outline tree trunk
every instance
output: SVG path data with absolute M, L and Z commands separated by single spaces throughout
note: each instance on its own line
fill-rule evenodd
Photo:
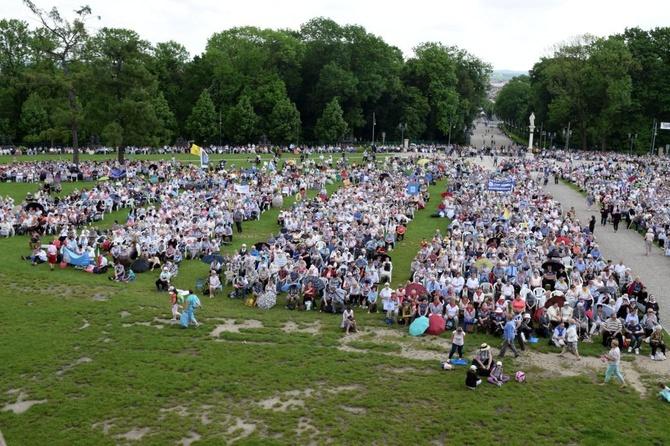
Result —
M 121 166 L 123 166 L 125 163 L 125 147 L 118 147 L 118 161 Z

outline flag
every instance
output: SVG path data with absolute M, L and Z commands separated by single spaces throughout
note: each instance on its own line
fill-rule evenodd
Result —
M 201 156 L 202 148 L 195 144 L 192 144 L 190 151 L 191 154 Z
M 510 213 L 508 209 L 506 208 L 505 207 L 503 214 L 504 218 L 508 220 L 509 220 L 510 216 Z

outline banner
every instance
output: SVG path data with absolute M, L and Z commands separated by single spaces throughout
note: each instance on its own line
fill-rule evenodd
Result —
M 505 192 L 511 192 L 514 186 L 515 186 L 515 182 L 511 180 L 506 180 L 502 181 L 498 180 L 488 180 L 488 191 Z
M 190 149 L 190 153 L 194 155 L 201 156 L 202 148 L 196 145 L 197 144 L 192 144 L 191 148 Z
M 419 193 L 419 183 L 414 182 L 410 182 L 407 186 L 407 194 L 411 195 L 415 195 Z
M 201 149 L 200 157 L 201 167 L 202 168 L 206 168 L 208 165 L 209 161 L 209 157 L 207 152 L 203 149 Z
M 660 125 L 660 129 L 663 130 L 670 130 L 670 122 L 661 122 Z
M 244 185 L 234 184 L 235 192 L 244 194 L 248 194 L 250 193 L 250 189 L 249 185 Z
M 126 178 L 127 173 L 125 169 L 124 170 L 116 169 L 112 168 L 109 175 L 110 179 L 115 180 L 122 179 Z
M 77 266 L 87 266 L 93 263 L 90 258 L 88 252 L 86 251 L 79 255 L 71 251 L 65 247 L 62 248 L 63 261 L 66 263 Z

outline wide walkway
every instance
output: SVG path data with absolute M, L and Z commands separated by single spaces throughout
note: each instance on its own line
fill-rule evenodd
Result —
M 670 257 L 663 256 L 663 251 L 656 246 L 650 256 L 645 256 L 645 248 L 642 236 L 634 231 L 625 229 L 625 223 L 619 226 L 619 230 L 615 233 L 611 224 L 601 227 L 599 211 L 594 207 L 588 212 L 585 198 L 565 183 L 560 181 L 556 186 L 551 180 L 546 189 L 560 203 L 565 211 L 574 208 L 582 226 L 586 226 L 591 216 L 595 215 L 598 223 L 594 231 L 598 245 L 606 259 L 611 259 L 615 264 L 624 259 L 625 265 L 631 268 L 633 277 L 639 276 L 649 293 L 654 295 L 659 305 L 661 320 L 664 321 L 670 313 L 670 297 L 666 280 L 670 280 Z M 487 129 L 482 125 L 477 126 L 472 137 L 472 142 L 480 142 L 486 137 L 489 141 L 491 137 L 491 128 L 495 129 L 496 123 L 491 123 L 486 134 Z M 513 143 L 507 138 L 494 129 L 495 140 L 497 145 L 508 145 Z M 476 160 L 477 163 L 489 168 L 493 167 L 492 157 L 484 157 L 484 161 Z

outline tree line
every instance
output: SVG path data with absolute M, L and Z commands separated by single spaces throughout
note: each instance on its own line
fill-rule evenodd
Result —
M 465 141 L 469 126 L 486 103 L 491 66 L 462 49 L 435 42 L 420 43 L 406 61 L 401 51 L 358 25 L 341 25 L 327 18 L 314 18 L 296 30 L 239 27 L 215 33 L 209 38 L 204 53 L 191 57 L 184 46 L 172 40 L 151 45 L 131 29 L 103 28 L 92 34 L 91 22 L 96 19 L 90 7 L 83 7 L 69 20 L 56 9 L 44 11 L 28 0 L 23 1 L 40 23 L 32 30 L 24 20 L 0 19 L 0 134 L 3 140 L 34 146 L 79 146 L 101 144 L 112 147 L 173 145 L 178 141 L 195 141 L 201 145 L 256 143 L 262 139 L 284 145 L 306 141 L 331 144 L 358 141 L 370 142 L 375 131 L 375 140 L 400 141 L 401 135 L 414 140 Z
M 495 100 L 494 111 L 512 133 L 528 137 L 529 115 L 534 111 L 536 128 L 535 141 L 548 147 L 554 140 L 584 149 L 613 150 L 649 153 L 653 145 L 656 149 L 670 143 L 670 131 L 660 129 L 660 122 L 670 122 L 670 28 L 656 28 L 652 30 L 630 28 L 621 34 L 600 38 L 588 35 L 580 36 L 562 44 L 556 45 L 551 56 L 541 58 L 527 75 L 515 77 L 500 90 Z

